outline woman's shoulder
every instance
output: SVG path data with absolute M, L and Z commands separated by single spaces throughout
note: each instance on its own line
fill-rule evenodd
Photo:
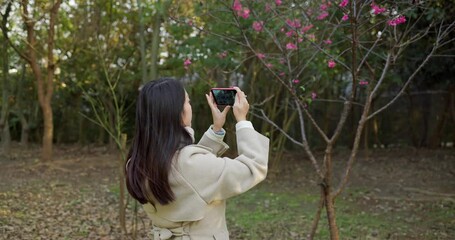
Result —
M 186 157 L 189 156 L 196 154 L 206 154 L 211 153 L 211 148 L 202 145 L 196 144 L 190 144 L 192 145 L 188 145 L 179 150 L 179 157 L 184 156 Z
M 193 144 L 184 147 L 177 153 L 175 165 L 179 167 L 176 168 L 181 171 L 179 172 L 186 171 L 191 171 L 194 169 L 199 171 L 202 167 L 213 164 L 213 162 L 216 162 L 217 157 L 213 154 L 211 149 L 201 145 Z

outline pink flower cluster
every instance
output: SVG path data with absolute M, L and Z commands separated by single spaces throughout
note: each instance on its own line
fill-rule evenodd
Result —
M 329 13 L 325 11 L 323 11 L 319 14 L 321 15 L 318 15 L 317 19 L 319 20 L 323 20 L 324 19 L 328 16 L 329 16 Z
M 348 0 L 342 0 L 339 5 L 339 6 L 343 8 L 347 6 L 349 2 Z
M 232 7 L 234 11 L 236 11 L 239 16 L 244 18 L 245 19 L 249 18 L 250 10 L 247 8 L 243 8 L 240 2 L 240 0 L 235 0 Z
M 299 34 L 304 34 L 313 28 L 313 24 L 311 24 L 306 26 L 302 26 L 301 21 L 298 19 L 290 20 L 292 19 L 287 19 L 286 22 L 286 26 L 281 28 L 281 32 L 285 33 L 286 36 L 289 37 L 299 36 Z M 302 42 L 304 39 L 302 37 L 298 37 L 296 43 L 289 42 L 291 43 L 286 43 L 286 49 L 289 50 L 293 50 L 297 49 L 297 45 L 295 44 Z M 311 34 L 307 36 L 309 40 L 315 40 L 315 38 L 314 34 Z M 286 32 L 286 31 L 285 27 L 286 27 L 293 28 Z
M 266 57 L 265 54 L 261 53 L 257 53 L 256 56 L 260 59 L 264 59 Z
M 300 20 L 296 19 L 293 20 L 287 19 L 286 22 L 290 27 L 295 28 L 299 28 L 301 27 L 301 23 Z
M 326 40 L 323 41 L 323 42 L 328 45 L 332 44 L 332 40 L 328 39 Z
M 336 65 L 335 61 L 331 59 L 328 61 L 328 67 L 330 68 L 334 68 Z
M 294 50 L 298 48 L 297 47 L 294 43 L 287 43 L 286 45 L 286 49 L 290 50 Z
M 188 70 L 190 64 L 191 65 L 192 64 L 191 59 L 187 58 L 184 62 L 184 68 Z
M 313 28 L 313 26 L 315 25 L 312 24 L 302 27 L 301 32 L 304 33 L 308 31 L 312 28 Z
M 255 21 L 252 26 L 255 31 L 260 32 L 263 30 L 264 22 L 262 21 Z
M 317 93 L 316 92 L 312 92 L 311 95 L 312 100 L 316 99 L 317 97 Z
M 292 37 L 293 35 L 297 35 L 297 33 L 293 30 L 289 30 L 291 31 L 286 32 L 286 36 L 288 37 Z
M 321 4 L 320 6 L 320 10 L 325 11 L 328 9 L 329 5 L 324 3 L 325 4 Z
M 344 14 L 341 20 L 343 21 L 347 21 L 349 18 L 348 14 Z
M 398 25 L 406 22 L 406 17 L 404 16 L 400 16 L 398 17 L 390 20 L 386 23 L 390 26 L 396 26 Z
M 300 82 L 300 80 L 298 79 L 294 79 L 291 81 L 295 84 L 301 83 Z
M 382 7 L 380 7 L 374 3 L 373 3 L 369 6 L 371 6 L 373 13 L 373 14 L 377 15 L 386 11 L 386 9 Z

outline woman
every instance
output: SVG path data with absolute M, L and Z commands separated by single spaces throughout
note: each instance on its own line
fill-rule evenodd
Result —
M 236 101 L 232 108 L 236 121 L 236 131 L 238 150 L 238 157 L 234 159 L 219 157 L 229 148 L 223 141 L 225 133 L 223 127 L 227 114 L 231 107 L 227 106 L 221 112 L 217 107 L 211 94 L 206 96 L 213 118 L 213 124 L 204 134 L 198 144 L 194 144 L 194 132 L 191 126 L 192 110 L 189 98 L 181 83 L 171 78 L 164 78 L 145 84 L 140 91 L 137 101 L 135 134 L 125 168 L 127 177 L 126 182 L 129 193 L 142 204 L 153 225 L 152 234 L 155 239 L 229 239 L 225 217 L 226 199 L 245 192 L 266 178 L 269 147 L 269 139 L 255 131 L 251 123 L 246 120 L 249 107 L 245 94 L 236 86 Z

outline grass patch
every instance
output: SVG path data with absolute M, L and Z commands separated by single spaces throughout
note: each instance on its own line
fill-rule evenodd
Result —
M 230 231 L 233 239 L 263 239 L 267 236 L 277 239 L 300 239 L 305 238 L 309 231 L 314 217 L 319 199 L 319 194 L 307 193 L 300 191 L 286 192 L 281 189 L 275 189 L 267 184 L 263 184 L 246 193 L 228 200 L 226 215 Z M 337 197 L 336 204 L 336 219 L 341 239 L 393 239 L 400 236 L 417 237 L 414 230 L 416 222 L 407 220 L 407 216 L 415 214 L 407 209 L 400 212 L 397 208 L 386 211 L 382 211 L 374 206 L 380 203 L 371 203 L 358 201 L 365 189 L 353 189 L 346 192 L 349 197 L 345 199 Z M 435 209 L 431 215 L 435 222 L 448 221 L 453 218 L 454 208 L 452 204 L 442 209 Z M 315 239 L 329 239 L 328 225 L 324 211 L 321 216 Z M 430 236 L 422 239 L 433 239 L 434 235 Z M 440 234 L 441 240 L 446 234 Z M 419 236 L 426 236 L 423 231 Z
M 263 239 L 263 237 L 272 235 L 284 239 L 291 236 L 297 237 L 302 231 L 302 226 L 310 226 L 314 208 L 317 204 L 319 196 L 315 195 L 305 194 L 301 192 L 296 192 L 292 193 L 273 190 L 266 185 L 262 184 L 246 193 L 234 198 L 228 200 L 227 209 L 227 220 L 229 225 L 229 229 L 234 233 L 236 239 Z

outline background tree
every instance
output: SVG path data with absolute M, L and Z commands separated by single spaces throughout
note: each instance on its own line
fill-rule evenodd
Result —
M 26 44 L 26 50 L 22 50 L 10 43 L 13 47 L 22 58 L 27 61 L 31 68 L 35 78 L 38 95 L 38 100 L 43 114 L 44 126 L 42 140 L 43 147 L 42 150 L 42 160 L 47 161 L 52 160 L 52 152 L 54 128 L 52 106 L 51 104 L 54 87 L 55 73 L 59 71 L 55 61 L 54 53 L 55 33 L 55 27 L 61 2 L 61 0 L 49 2 L 36 1 L 32 6 L 28 0 L 21 1 L 22 17 L 27 35 Z M 49 15 L 47 34 L 47 38 L 37 38 L 36 24 L 45 22 L 39 14 L 46 11 Z M 46 53 L 44 72 L 41 66 L 41 53 Z M 8 40 L 8 35 L 4 35 Z M 41 48 L 45 46 L 47 48 Z
M 1 19 L 1 27 L 3 34 L 1 39 L 2 59 L 2 99 L 1 101 L 2 105 L 0 117 L 1 147 L 5 155 L 9 153 L 11 138 L 9 128 L 9 119 L 8 121 L 9 113 L 9 95 L 10 91 L 8 81 L 9 83 L 9 46 L 7 38 L 8 34 L 8 30 L 7 25 L 9 16 L 11 11 L 12 3 L 10 0 L 5 3 L 5 8 L 4 12 L 0 13 Z

